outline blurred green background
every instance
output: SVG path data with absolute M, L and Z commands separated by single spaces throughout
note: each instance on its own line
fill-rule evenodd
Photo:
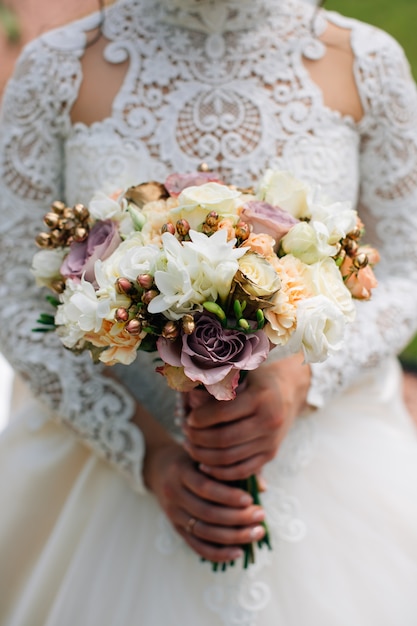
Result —
M 414 76 L 417 80 L 417 0 L 326 0 L 325 9 L 337 11 L 345 15 L 351 16 L 369 23 L 374 24 L 393 35 L 403 47 L 410 62 Z M 417 336 L 401 355 L 401 361 L 406 369 L 417 371 Z
M 417 0 L 326 0 L 325 5 L 325 9 L 337 11 L 345 15 L 351 16 L 372 24 L 374 24 L 392 34 L 401 44 L 404 48 L 411 64 L 415 76 L 417 79 Z

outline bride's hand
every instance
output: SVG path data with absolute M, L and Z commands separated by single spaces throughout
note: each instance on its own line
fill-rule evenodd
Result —
M 201 473 L 187 454 L 178 443 L 173 442 L 160 447 L 152 452 L 152 457 L 147 459 L 145 466 L 145 474 L 146 482 L 157 498 L 162 508 L 176 530 L 196 553 L 209 561 L 224 562 L 232 561 L 242 556 L 241 545 L 258 540 L 264 536 L 264 529 L 260 523 L 265 516 L 262 508 L 253 504 L 252 499 L 245 491 L 222 484 Z
M 246 478 L 252 474 L 260 474 L 264 465 L 275 457 L 280 445 L 297 415 L 305 408 L 307 394 L 310 383 L 310 367 L 304 364 L 300 354 L 276 362 L 265 364 L 248 374 L 246 388 L 232 401 L 218 402 L 205 392 L 191 392 L 199 395 L 204 401 L 189 413 L 184 429 L 186 440 L 184 445 L 190 455 L 199 465 L 201 470 L 207 474 L 220 480 L 228 481 Z M 199 404 L 199 397 L 194 395 L 194 404 Z

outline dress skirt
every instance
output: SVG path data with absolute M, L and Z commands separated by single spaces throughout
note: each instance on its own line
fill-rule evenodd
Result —
M 264 469 L 268 488 L 263 496 L 274 549 L 257 550 L 256 563 L 244 571 L 240 562 L 225 572 L 214 572 L 173 531 L 152 494 L 137 495 L 114 469 L 91 454 L 65 427 L 47 419 L 40 404 L 30 398 L 15 415 L 0 438 L 0 625 L 5 626 L 389 626 L 417 626 L 417 431 L 402 402 L 400 369 L 396 360 L 389 360 L 365 376 L 355 385 L 324 408 L 298 418 L 275 460 Z

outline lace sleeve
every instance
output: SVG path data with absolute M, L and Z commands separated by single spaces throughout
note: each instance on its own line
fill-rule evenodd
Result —
M 377 246 L 381 254 L 381 262 L 377 268 L 379 284 L 370 302 L 357 302 L 357 319 L 348 332 L 346 349 L 324 363 L 312 365 L 313 376 L 309 399 L 312 405 L 321 406 L 332 396 L 354 381 L 365 369 L 374 367 L 386 357 L 397 353 L 403 349 L 417 330 L 417 91 L 402 49 L 390 36 L 376 29 L 363 26 L 354 30 L 352 42 L 356 57 L 356 76 L 365 114 L 360 126 L 362 146 L 361 151 L 361 190 L 358 208 L 366 227 L 367 239 Z
M 1 349 L 12 365 L 29 384 L 34 393 L 58 419 L 66 424 L 99 456 L 105 458 L 124 473 L 137 491 L 143 491 L 142 474 L 144 443 L 141 431 L 130 421 L 134 408 L 133 399 L 122 386 L 102 375 L 88 355 L 76 356 L 65 349 L 53 333 L 42 334 L 32 332 L 39 314 L 48 307 L 30 272 L 31 260 L 36 249 L 34 238 L 51 201 L 62 197 L 62 139 L 68 129 L 70 108 L 77 95 L 81 78 L 79 58 L 81 54 L 62 49 L 52 49 L 41 39 L 29 45 L 22 55 L 4 96 L 0 140 L 0 304 L 0 333 Z

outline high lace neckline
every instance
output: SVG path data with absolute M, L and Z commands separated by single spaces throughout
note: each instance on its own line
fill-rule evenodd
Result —
M 259 19 L 259 15 L 264 13 L 264 0 L 158 0 L 158 18 L 161 22 L 184 27 L 192 30 L 204 32 L 209 35 L 220 35 L 226 32 L 231 32 L 253 28 Z M 150 0 L 152 4 L 156 0 Z M 281 0 L 281 3 L 287 1 Z

